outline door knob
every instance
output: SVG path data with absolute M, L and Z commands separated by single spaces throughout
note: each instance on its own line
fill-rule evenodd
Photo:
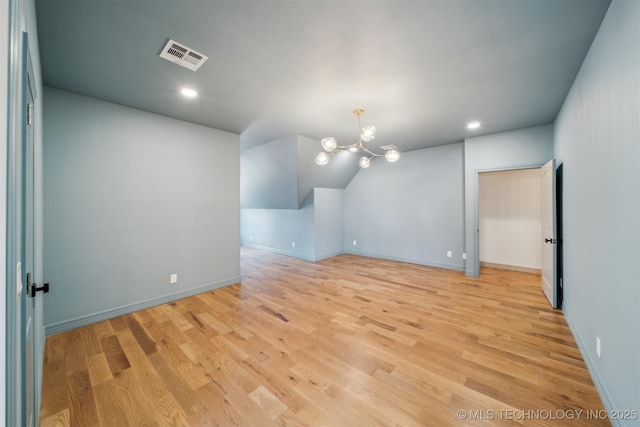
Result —
M 546 238 L 544 239 L 545 243 L 550 243 L 554 244 L 556 243 L 556 239 Z
M 27 289 L 31 296 L 31 297 L 35 297 L 36 296 L 36 292 L 41 291 L 45 293 L 49 293 L 49 283 L 45 283 L 42 287 L 37 287 L 37 284 L 31 282 L 31 273 L 27 273 Z

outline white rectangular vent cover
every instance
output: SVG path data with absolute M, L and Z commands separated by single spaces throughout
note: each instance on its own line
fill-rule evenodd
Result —
M 175 41 L 170 39 L 165 46 L 159 56 L 188 69 L 195 71 L 208 59 L 208 57 Z

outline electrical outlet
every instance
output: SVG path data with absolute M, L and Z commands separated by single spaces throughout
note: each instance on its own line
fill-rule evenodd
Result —
M 357 241 L 355 240 L 353 240 L 353 246 L 357 246 Z
M 466 253 L 462 253 L 462 259 L 465 260 L 466 260 L 467 256 L 466 258 Z
M 598 358 L 601 358 L 601 342 L 599 337 L 596 337 L 596 354 Z
M 447 251 L 447 257 L 451 258 L 452 256 L 452 251 Z
M 170 277 L 170 284 L 176 284 L 177 282 L 177 274 L 171 274 Z
M 292 248 L 295 248 L 296 247 L 296 243 L 294 242 L 292 242 Z

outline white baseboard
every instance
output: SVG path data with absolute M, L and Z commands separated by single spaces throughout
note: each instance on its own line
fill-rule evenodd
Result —
M 428 260 L 399 257 L 390 256 L 370 253 L 358 251 L 348 250 L 344 253 L 369 257 L 389 260 L 421 265 L 432 267 L 447 269 L 449 270 L 464 271 L 464 266 L 462 265 L 451 264 Z
M 99 312 L 48 325 L 45 325 L 45 335 L 48 336 L 116 317 L 170 302 L 240 282 L 241 278 L 239 276 L 216 282 L 170 294 L 165 295 Z
M 282 255 L 288 256 L 301 259 L 312 262 L 316 262 L 316 259 L 311 257 L 305 256 L 299 253 L 285 250 L 278 249 L 270 247 L 248 243 L 243 243 L 242 246 L 257 249 L 275 253 Z
M 509 265 L 493 263 L 485 262 L 480 261 L 480 268 L 485 267 L 494 268 L 513 271 L 536 274 L 541 275 L 541 269 L 526 267 Z

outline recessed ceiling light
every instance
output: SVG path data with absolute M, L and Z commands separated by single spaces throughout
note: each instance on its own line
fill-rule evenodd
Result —
M 482 124 L 478 121 L 472 121 L 467 124 L 467 128 L 471 130 L 476 129 L 478 129 L 481 125 Z
M 182 88 L 180 91 L 180 93 L 184 96 L 189 98 L 193 98 L 197 97 L 198 93 L 194 89 L 186 88 Z

